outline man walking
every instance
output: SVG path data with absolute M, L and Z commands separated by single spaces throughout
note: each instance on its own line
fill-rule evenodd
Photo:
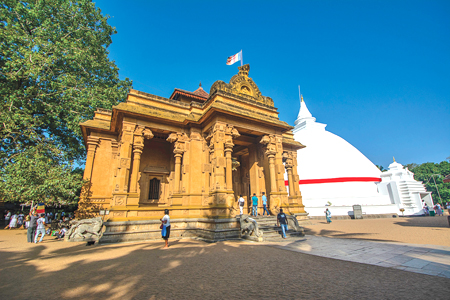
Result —
M 263 208 L 263 217 L 266 211 L 267 212 L 267 216 L 270 216 L 269 211 L 267 209 L 267 197 L 265 196 L 265 192 L 262 192 L 262 196 Z
M 253 216 L 257 216 L 257 212 L 258 198 L 256 195 L 256 193 L 254 193 L 252 199 L 252 208 L 253 206 L 252 214 Z
M 240 195 L 240 197 L 238 201 L 240 210 L 240 215 L 244 214 L 243 213 L 243 212 L 245 201 L 242 195 Z
M 41 237 L 39 242 L 43 242 L 42 241 L 45 235 L 45 217 L 44 219 L 45 214 L 41 214 L 39 219 L 38 219 L 36 223 L 37 223 L 36 233 L 34 241 L 34 243 L 37 243 L 37 241 L 40 233 L 41 235 Z
M 286 231 L 288 230 L 287 221 L 287 217 L 284 212 L 283 214 L 283 209 L 280 209 L 280 213 L 277 216 L 277 226 L 281 226 L 282 231 L 283 239 L 286 239 Z
M 30 216 L 29 226 L 27 229 L 27 242 L 32 243 L 33 243 L 36 231 L 37 224 L 36 223 L 38 219 L 37 213 L 34 211 L 35 212 L 30 211 L 29 217 Z

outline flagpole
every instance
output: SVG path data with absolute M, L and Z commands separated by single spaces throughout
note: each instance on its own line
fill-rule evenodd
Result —
M 243 59 L 242 50 L 240 51 L 241 55 L 241 68 L 243 65 Z

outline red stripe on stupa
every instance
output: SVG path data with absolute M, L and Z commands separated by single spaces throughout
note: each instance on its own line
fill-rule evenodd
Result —
M 313 179 L 309 179 L 299 180 L 299 185 L 305 184 L 309 184 L 330 183 L 351 182 L 381 182 L 381 178 L 375 177 L 341 177 L 339 178 L 333 178 Z M 285 179 L 285 183 L 286 187 L 288 185 L 288 181 L 286 180 Z

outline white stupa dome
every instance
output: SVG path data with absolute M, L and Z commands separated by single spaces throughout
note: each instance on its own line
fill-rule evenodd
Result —
M 381 171 L 366 157 L 357 149 L 341 137 L 325 130 L 326 124 L 317 123 L 315 119 L 309 111 L 302 97 L 298 116 L 295 122 L 294 139 L 307 147 L 298 150 L 298 169 L 300 189 L 306 211 L 312 215 L 323 215 L 323 207 L 330 204 L 343 207 L 341 214 L 347 214 L 348 209 L 354 204 L 369 205 L 391 204 L 388 197 L 381 196 L 378 192 L 376 183 L 381 181 Z
M 367 158 L 357 149 L 341 137 L 325 130 L 326 124 L 317 123 L 315 118 L 310 113 L 305 103 L 302 98 L 298 117 L 295 122 L 294 135 L 295 140 L 300 142 L 307 147 L 299 151 L 298 160 L 298 172 L 301 180 L 310 179 L 326 179 L 348 177 L 363 179 L 364 178 L 380 178 L 381 171 Z

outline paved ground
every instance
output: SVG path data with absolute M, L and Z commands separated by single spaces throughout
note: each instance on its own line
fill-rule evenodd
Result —
M 283 249 L 336 259 L 393 268 L 406 271 L 450 278 L 450 247 L 442 246 L 428 245 L 410 244 L 386 242 L 376 242 L 353 239 L 338 239 L 316 236 L 307 235 L 304 239 L 299 239 L 295 241 L 279 245 L 278 247 Z
M 365 226 L 370 220 L 336 221 L 329 225 L 318 222 L 307 227 L 309 234 L 306 240 L 300 239 L 280 244 L 263 244 L 244 242 L 226 242 L 210 244 L 193 240 L 173 241 L 169 250 L 162 250 L 163 241 L 87 246 L 83 243 L 66 243 L 47 238 L 40 244 L 27 244 L 24 230 L 0 230 L 0 294 L 3 299 L 216 299 L 259 298 L 300 299 L 450 299 L 450 279 L 405 271 L 399 269 L 306 254 L 314 252 L 318 254 L 325 249 L 338 255 L 364 249 L 373 251 L 369 257 L 387 257 L 387 253 L 402 255 L 414 254 L 394 253 L 389 247 L 408 237 L 409 227 L 398 224 L 389 219 L 380 219 L 378 225 L 389 229 L 386 238 L 372 226 Z M 441 226 L 441 219 L 431 217 L 420 220 L 396 219 L 402 223 L 420 222 L 415 225 L 417 234 L 423 231 L 426 239 L 420 243 L 414 242 L 414 235 L 410 237 L 409 243 L 422 244 L 420 248 L 429 249 L 430 241 L 440 241 L 443 236 L 448 238 L 450 229 Z M 449 265 L 448 252 L 425 251 L 430 255 L 441 255 L 443 265 Z M 329 235 L 349 234 L 344 238 L 326 237 L 322 228 L 327 228 Z M 404 228 L 397 237 L 392 235 L 399 227 Z M 414 247 L 403 242 L 402 247 Z M 347 238 L 358 233 L 355 238 Z

